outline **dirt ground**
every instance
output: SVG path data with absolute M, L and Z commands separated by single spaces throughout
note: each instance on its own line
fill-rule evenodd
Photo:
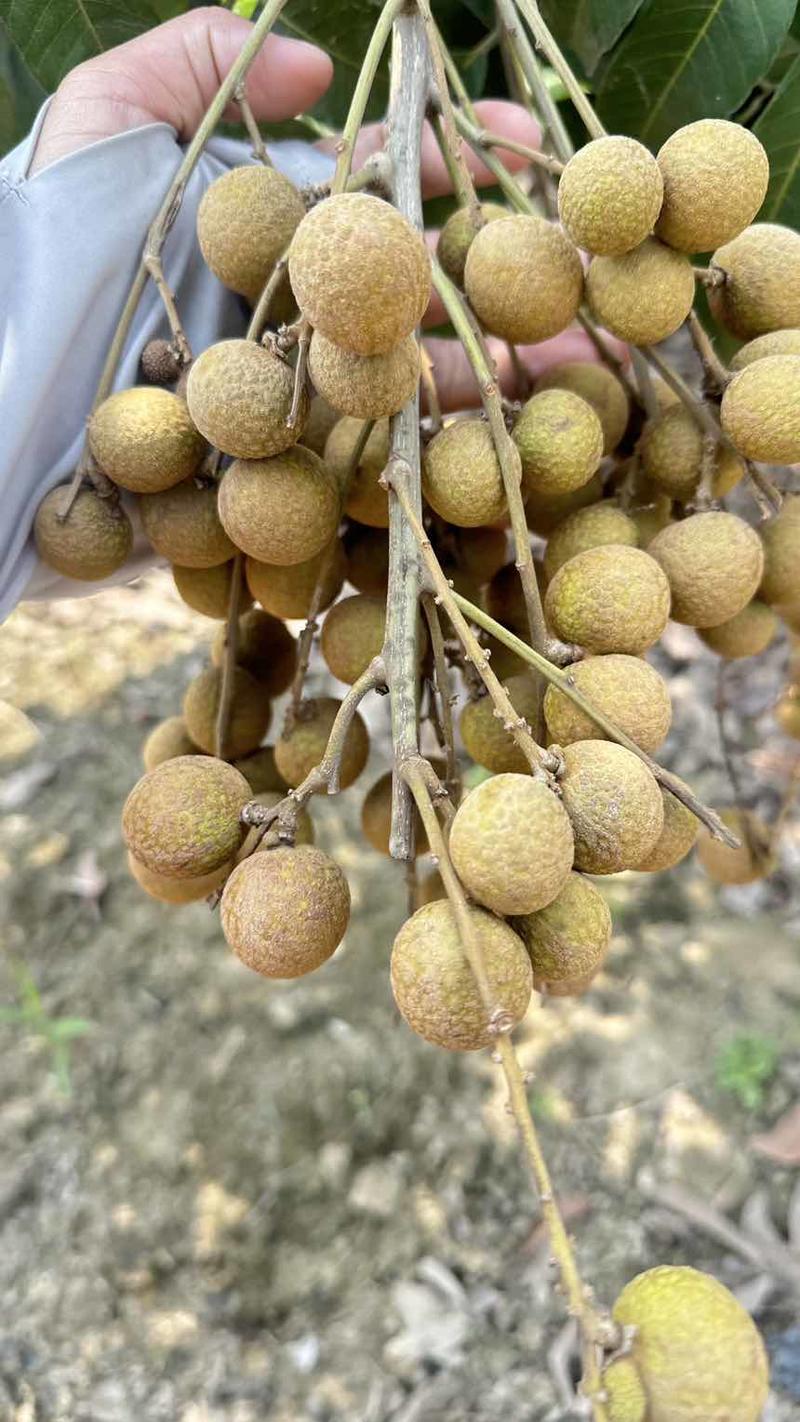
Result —
M 360 799 L 379 768 L 379 755 L 350 795 L 313 807 L 319 842 L 338 856 L 353 889 L 354 914 L 344 947 L 320 973 L 282 986 L 249 974 L 225 947 L 216 918 L 203 904 L 174 911 L 146 899 L 127 875 L 119 834 L 120 805 L 140 770 L 139 746 L 151 724 L 178 709 L 183 685 L 200 666 L 213 626 L 179 605 L 162 573 L 141 583 L 81 602 L 21 608 L 0 632 L 0 697 L 28 714 L 5 723 L 0 802 L 0 895 L 4 901 L 0 1046 L 0 1292 L 0 1419 L 30 1422 L 543 1422 L 578 1415 L 570 1388 L 574 1363 L 535 1200 L 519 1159 L 496 1068 L 486 1056 L 449 1057 L 415 1039 L 398 1019 L 388 987 L 387 954 L 405 908 L 401 874 L 356 838 Z M 546 1147 L 585 1275 L 608 1303 L 631 1275 L 658 1262 L 688 1262 L 715 1272 L 754 1309 L 774 1361 L 768 1422 L 800 1417 L 800 1200 L 794 1167 L 753 1146 L 800 1096 L 800 969 L 798 961 L 800 838 L 795 821 L 783 839 L 781 867 L 768 884 L 717 893 L 691 860 L 666 877 L 625 875 L 604 883 L 616 924 L 609 967 L 583 1000 L 535 1002 L 518 1037 Z M 675 700 L 675 727 L 663 756 L 708 799 L 726 798 L 713 711 L 713 661 L 689 632 L 672 631 L 663 657 Z M 782 646 L 731 674 L 731 736 L 745 755 L 744 786 L 773 814 L 795 752 L 769 718 L 785 666 Z M 771 1057 L 746 1106 L 722 1065 L 744 1036 Z M 375 745 L 385 745 L 385 703 L 375 703 Z M 782 1158 L 800 1162 L 797 1126 Z

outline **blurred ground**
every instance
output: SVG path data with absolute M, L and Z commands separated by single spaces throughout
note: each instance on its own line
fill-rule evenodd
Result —
M 127 876 L 118 830 L 120 805 L 140 770 L 139 745 L 154 721 L 175 711 L 214 628 L 178 603 L 161 573 L 138 585 L 79 602 L 22 608 L 0 632 L 0 696 L 29 714 L 2 733 L 9 757 L 0 767 L 0 894 L 4 900 L 0 1050 L 0 1283 L 4 1304 L 0 1357 L 0 1418 L 23 1422 L 420 1422 L 542 1422 L 568 1416 L 569 1351 L 535 1202 L 516 1152 L 496 1069 L 487 1058 L 444 1056 L 413 1038 L 394 1013 L 387 978 L 387 953 L 405 906 L 399 870 L 359 844 L 355 832 L 362 793 L 378 772 L 379 758 L 349 795 L 314 807 L 319 841 L 339 858 L 353 887 L 354 917 L 343 951 L 312 978 L 269 986 L 238 965 L 204 904 L 173 911 L 147 900 Z M 800 971 L 797 960 L 799 837 L 789 829 L 780 870 L 769 884 L 717 894 L 691 861 L 667 877 L 622 876 L 605 884 L 617 927 L 608 969 L 583 1001 L 535 1003 L 518 1037 L 546 1147 L 586 1275 L 608 1303 L 630 1275 L 657 1262 L 689 1262 L 712 1270 L 753 1306 L 772 1350 L 775 1379 L 769 1422 L 800 1416 L 800 1194 L 794 1192 L 800 1128 L 784 1123 L 784 1141 L 767 1156 L 752 1146 L 800 1097 Z M 714 663 L 689 632 L 671 631 L 666 654 L 677 721 L 664 756 L 710 800 L 726 796 L 713 715 Z M 769 715 L 784 673 L 785 647 L 731 672 L 732 736 L 747 756 L 744 782 L 766 814 L 774 813 L 797 747 L 779 737 Z M 385 743 L 385 703 L 375 703 L 376 741 Z

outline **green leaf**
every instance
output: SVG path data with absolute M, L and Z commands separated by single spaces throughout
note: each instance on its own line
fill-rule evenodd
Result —
M 767 107 L 754 127 L 754 131 L 766 149 L 770 163 L 770 182 L 765 202 L 758 219 L 782 223 L 794 227 L 800 226 L 800 56 L 791 66 Z
M 743 102 L 757 81 L 766 73 L 779 50 L 795 12 L 796 0 L 647 0 L 601 73 L 598 95 L 599 115 L 611 132 L 629 133 L 656 149 L 676 127 L 705 116 L 728 116 Z
M 643 0 L 542 0 L 540 8 L 545 19 L 559 43 L 574 54 L 588 76 L 593 74 L 603 56 L 611 50 L 642 5 Z
M 77 64 L 158 24 L 160 16 L 147 0 L 0 0 L 0 18 L 4 23 L 9 35 L 35 79 L 48 90 L 53 90 L 67 72 Z

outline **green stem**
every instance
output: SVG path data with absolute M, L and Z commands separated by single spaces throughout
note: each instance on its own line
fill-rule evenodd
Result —
M 356 141 L 364 120 L 364 116 L 376 75 L 395 20 L 407 6 L 407 0 L 386 0 L 377 21 L 361 66 L 343 130 L 337 144 L 337 157 L 335 170 L 331 185 L 331 195 L 344 192 L 350 172 Z
M 497 0 L 497 12 L 505 32 L 509 46 L 516 57 L 539 117 L 551 139 L 558 157 L 566 163 L 572 155 L 574 146 L 557 105 L 543 77 L 539 60 L 522 27 L 512 0 Z
M 544 54 L 550 64 L 562 80 L 569 96 L 591 138 L 596 139 L 607 135 L 592 105 L 545 22 L 535 0 L 514 0 L 516 8 L 526 21 L 533 35 L 536 45 Z

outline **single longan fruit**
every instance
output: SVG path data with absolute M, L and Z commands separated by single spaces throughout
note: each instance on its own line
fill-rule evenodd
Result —
M 194 878 L 179 879 L 158 873 L 139 863 L 129 850 L 127 857 L 128 869 L 137 884 L 152 898 L 171 905 L 182 905 L 199 901 L 206 898 L 220 887 L 233 867 L 232 862 L 227 863 L 205 875 Z
M 586 484 L 596 472 L 603 456 L 604 440 L 601 423 L 594 409 L 581 397 L 568 390 L 553 388 L 534 395 L 524 406 L 512 430 L 512 437 L 520 453 L 525 487 L 545 496 L 556 496 L 568 493 Z
M 189 735 L 182 716 L 174 715 L 160 722 L 150 731 L 142 746 L 142 756 L 146 772 L 152 770 L 158 765 L 170 759 L 199 753 L 199 748 Z
M 324 456 L 325 464 L 337 480 L 344 497 L 344 512 L 359 523 L 375 528 L 387 528 L 389 520 L 387 490 L 378 483 L 389 459 L 389 423 L 387 419 L 379 421 L 371 432 L 354 471 L 349 472 L 353 456 L 364 426 L 364 421 L 347 416 L 338 421 L 327 439 Z
M 468 251 L 464 276 L 464 285 L 470 303 L 479 319 L 489 332 L 513 343 L 537 343 L 561 332 L 574 320 L 583 295 L 583 269 L 578 251 L 567 235 L 557 226 L 537 216 L 516 215 L 486 225 L 477 233 Z
M 611 939 L 612 925 L 610 912 L 599 890 L 581 874 L 570 872 L 560 892 L 549 904 L 538 911 L 516 919 L 513 925 L 528 950 L 532 962 L 534 987 L 537 991 L 556 996 L 571 996 L 582 992 L 601 968 Z
M 354 523 L 347 529 L 343 540 L 345 553 L 347 581 L 359 592 L 375 597 L 385 597 L 388 584 L 389 550 L 388 536 L 385 531 Z
M 331 674 L 342 682 L 353 684 L 367 668 L 372 660 L 380 654 L 384 644 L 386 616 L 385 604 L 382 599 L 356 594 L 335 604 L 325 617 L 320 638 L 320 650 Z
M 393 415 L 403 408 L 417 388 L 420 364 L 419 346 L 412 333 L 387 352 L 374 355 L 360 355 L 344 350 L 316 331 L 312 335 L 309 351 L 309 372 L 315 388 L 338 412 L 363 420 L 374 420 Z
M 723 283 L 708 290 L 709 305 L 716 320 L 734 334 L 745 340 L 773 331 L 800 326 L 800 233 L 779 224 L 759 223 L 748 227 L 736 237 L 716 250 L 710 262 L 710 272 L 722 274 Z
M 714 652 L 725 659 L 740 659 L 761 654 L 773 640 L 778 630 L 779 622 L 777 613 L 761 601 L 754 599 L 731 618 L 719 625 L 697 630 L 701 640 Z
M 289 254 L 289 277 L 300 309 L 315 329 L 346 350 L 362 355 L 372 355 L 389 351 L 414 330 L 428 305 L 430 289 L 430 260 L 422 235 L 387 201 L 362 193 L 345 193 L 327 198 L 309 211 L 295 232 Z
M 233 675 L 233 691 L 226 735 L 225 753 L 233 758 L 245 755 L 258 747 L 266 733 L 271 719 L 271 704 L 262 685 L 240 667 L 235 667 Z M 217 742 L 216 729 L 222 683 L 222 669 L 213 666 L 207 668 L 191 681 L 184 696 L 182 711 L 188 733 L 197 746 L 209 754 L 215 754 Z
M 464 747 L 473 760 L 495 774 L 506 772 L 526 774 L 530 768 L 526 759 L 499 717 L 495 715 L 493 702 L 488 695 L 467 703 L 461 714 L 459 728 Z M 507 677 L 503 684 L 517 713 L 530 724 L 535 721 L 538 710 L 537 691 L 529 674 Z
M 465 953 L 454 915 L 448 902 L 439 900 L 420 907 L 400 930 L 393 944 L 391 959 L 391 985 L 397 1007 L 408 1025 L 428 1042 L 452 1051 L 475 1051 L 492 1044 L 493 1038 L 486 1010 Z M 519 936 L 505 922 L 482 909 L 470 907 L 467 911 L 482 951 L 494 1003 L 516 1025 L 526 1013 L 532 990 L 532 973 L 529 957 Z
M 700 823 L 695 815 L 672 793 L 661 786 L 664 814 L 664 822 L 661 834 L 653 847 L 645 858 L 634 867 L 639 872 L 658 872 L 672 868 L 684 859 L 695 845 L 700 829 Z M 680 781 L 686 790 L 685 782 Z
M 295 373 L 290 365 L 271 350 L 253 341 L 242 339 L 227 339 L 209 346 L 190 366 L 186 396 L 192 419 L 208 440 L 225 454 L 244 459 L 261 459 L 278 454 L 296 443 L 304 429 L 309 403 L 305 387 L 301 393 L 300 408 L 296 423 L 290 426 L 287 421 L 292 407 Z
M 139 508 L 145 533 L 156 552 L 171 562 L 187 568 L 209 568 L 227 562 L 235 556 L 236 549 L 220 523 L 217 505 L 217 487 L 216 483 L 200 484 L 190 479 L 161 492 L 140 495 Z
M 604 437 L 604 455 L 609 455 L 616 449 L 626 430 L 630 414 L 630 404 L 625 388 L 613 372 L 598 362 L 576 361 L 563 363 L 546 370 L 536 381 L 536 392 L 552 388 L 566 389 L 583 398 L 594 410 L 600 420 Z
M 665 740 L 671 724 L 672 708 L 666 683 L 656 670 L 646 662 L 635 656 L 611 654 L 591 657 L 570 666 L 569 674 L 575 688 L 648 754 L 654 753 Z M 605 738 L 602 729 L 561 691 L 551 684 L 545 693 L 544 712 L 550 741 L 561 746 L 581 740 Z
M 507 538 L 504 530 L 492 527 L 477 527 L 454 529 L 455 558 L 458 568 L 478 585 L 482 586 L 491 580 L 507 561 Z
M 749 603 L 758 588 L 764 565 L 764 554 L 759 536 L 743 520 L 732 514 L 716 511 L 696 514 L 661 531 L 649 545 L 648 554 L 659 563 L 667 577 L 671 592 L 671 615 L 676 621 L 700 628 L 716 625 L 731 618 Z
M 800 740 L 800 693 L 796 687 L 790 687 L 781 697 L 774 707 L 774 716 L 776 721 L 783 733 L 791 738 Z
M 226 287 L 246 297 L 252 304 L 256 302 L 273 268 L 305 215 L 305 206 L 300 194 L 291 182 L 274 168 L 257 163 L 231 169 L 215 180 L 205 193 L 198 208 L 197 231 L 200 248 L 207 265 Z
M 380 853 L 389 856 L 392 812 L 392 772 L 388 771 L 379 777 L 367 792 L 362 805 L 361 818 L 362 833 L 370 845 Z M 426 833 L 419 814 L 414 810 L 415 827 L 414 844 L 416 857 L 427 854 L 429 846 Z M 445 775 L 445 765 L 441 760 L 434 758 L 429 763 L 441 779 Z M 443 893 L 435 896 L 442 897 Z
M 285 797 L 289 787 L 275 765 L 274 746 L 268 745 L 261 747 L 247 756 L 233 761 L 234 765 L 246 779 L 254 795 L 260 795 L 272 792 L 278 792 Z
M 769 163 L 766 152 L 755 134 L 739 124 L 722 119 L 703 119 L 679 128 L 663 144 L 656 158 L 663 178 L 664 199 L 656 229 L 658 237 L 672 247 L 687 253 L 711 251 L 734 238 L 750 224 L 764 201 L 769 180 Z
M 663 829 L 664 811 L 660 787 L 643 762 L 630 751 L 610 741 L 582 740 L 563 748 L 564 772 L 560 781 L 564 806 L 571 821 L 575 840 L 575 868 L 594 874 L 610 874 L 637 867 L 652 851 Z
M 660 210 L 663 196 L 663 182 L 658 163 L 646 147 L 633 138 L 615 135 L 593 139 L 573 155 L 560 176 L 558 187 L 558 209 L 561 222 L 576 245 L 591 253 L 617 255 L 630 251 L 651 234 Z
M 321 457 L 324 456 L 326 442 L 330 433 L 340 419 L 339 412 L 333 409 L 321 395 L 315 394 L 310 402 L 307 422 L 300 442 Z
M 551 902 L 562 889 L 572 867 L 574 846 L 571 824 L 560 800 L 548 786 L 526 774 L 499 774 L 484 781 L 471 791 L 457 811 L 450 830 L 449 848 L 453 865 L 470 897 L 499 915 L 531 913 Z
M 459 287 L 463 287 L 465 265 L 468 252 L 476 233 L 468 208 L 457 208 L 444 223 L 439 235 L 436 252 L 438 261 L 448 277 Z M 490 202 L 481 204 L 481 213 L 485 223 L 510 216 L 509 210 L 499 204 Z
M 297 663 L 297 645 L 295 639 L 281 620 L 255 607 L 239 618 L 235 657 L 236 663 L 257 680 L 268 698 L 278 697 L 291 686 Z M 224 660 L 226 640 L 225 628 L 220 628 L 212 641 L 211 658 L 214 666 L 221 666 Z
M 769 332 L 757 337 L 743 345 L 733 356 L 729 362 L 729 369 L 734 372 L 738 372 L 758 360 L 775 355 L 800 355 L 800 328 L 789 328 Z
M 554 529 L 548 540 L 544 558 L 544 569 L 548 582 L 561 567 L 573 557 L 589 548 L 610 544 L 638 546 L 639 536 L 636 522 L 612 500 L 604 500 L 572 514 Z
M 737 374 L 725 389 L 720 413 L 722 427 L 740 454 L 747 458 L 776 463 L 792 463 L 800 461 L 800 355 L 775 355 L 758 360 Z
M 295 846 L 312 845 L 315 839 L 315 834 L 313 822 L 309 813 L 305 808 L 296 807 L 295 830 L 293 842 Z M 268 809 L 275 808 L 286 798 L 288 791 L 286 787 L 280 789 L 257 793 L 254 797 L 256 803 Z M 257 847 L 256 852 L 264 851 L 269 852 L 276 846 L 270 842 L 268 834 Z M 275 822 L 271 829 L 275 828 Z
M 219 513 L 224 528 L 238 548 L 260 562 L 289 566 L 307 561 L 320 553 L 336 533 L 341 513 L 340 492 L 336 479 L 318 456 L 300 445 L 270 459 L 236 461 L 226 470 L 219 487 Z
M 73 503 L 67 519 L 60 518 L 67 496 L 66 488 L 58 487 L 51 490 L 40 503 L 35 516 L 33 534 L 37 555 L 44 564 L 62 576 L 81 581 L 96 581 L 110 576 L 126 563 L 133 547 L 133 529 L 129 519 L 119 503 L 107 498 L 102 498 L 92 489 L 81 489 Z
M 245 570 L 246 580 L 251 594 L 267 612 L 278 618 L 289 619 L 307 618 L 318 586 L 322 578 L 319 610 L 324 611 L 338 595 L 345 577 L 345 559 L 341 541 L 337 537 L 332 543 L 311 559 L 288 566 L 264 563 L 252 558 L 246 559 Z
M 234 561 L 203 569 L 189 568 L 173 565 L 172 572 L 177 591 L 184 602 L 194 610 L 206 616 L 217 619 L 225 619 L 228 613 L 234 568 Z M 245 588 L 241 605 L 244 610 L 251 601 L 250 595 Z
M 651 237 L 630 252 L 617 257 L 595 257 L 590 264 L 586 279 L 587 299 L 593 315 L 598 322 L 621 340 L 640 346 L 658 343 L 674 333 L 685 321 L 692 307 L 695 293 L 695 278 L 689 259 Z
M 476 527 L 499 520 L 506 511 L 506 500 L 501 470 L 490 428 L 485 421 L 477 417 L 467 417 L 455 421 L 438 432 L 428 446 L 424 454 L 422 485 L 424 497 L 432 509 L 448 522 L 460 527 Z
M 670 406 L 646 427 L 639 447 L 645 475 L 657 488 L 666 491 L 673 498 L 686 501 L 696 494 L 703 466 L 704 436 L 692 414 L 684 405 Z M 721 498 L 739 483 L 745 472 L 743 460 L 725 444 L 718 442 L 715 452 L 711 491 L 714 498 Z
M 90 418 L 88 433 L 90 450 L 101 469 L 118 486 L 137 493 L 150 493 L 169 488 L 196 473 L 206 449 L 205 441 L 193 423 L 185 402 L 172 392 L 153 386 L 139 386 L 120 391 L 105 399 Z
M 308 845 L 296 847 L 279 847 L 251 855 L 237 866 L 226 883 L 221 902 L 221 924 L 226 941 L 243 963 L 265 977 L 283 979 L 300 977 L 318 968 L 331 957 L 345 935 L 350 915 L 350 896 L 347 882 L 339 866 L 318 848 Z
M 526 517 L 529 529 L 545 538 L 570 514 L 582 508 L 595 503 L 603 497 L 603 484 L 599 471 L 585 485 L 566 494 L 546 496 L 528 487 L 523 488 Z
M 239 813 L 252 795 L 245 777 L 231 766 L 216 758 L 199 755 L 189 755 L 166 760 L 141 778 L 129 794 L 122 812 L 122 831 L 124 842 L 137 861 L 153 872 L 175 878 L 189 879 L 208 874 L 229 861 L 239 848 L 243 834 Z
M 714 1278 L 688 1266 L 658 1266 L 639 1275 L 626 1285 L 611 1310 L 615 1323 L 631 1332 L 630 1360 L 635 1366 L 647 1398 L 647 1419 L 658 1422 L 758 1422 L 768 1395 L 768 1364 L 765 1348 L 753 1321 L 734 1295 Z M 609 1422 L 628 1422 L 612 1409 Z
M 275 761 L 278 771 L 290 787 L 296 788 L 323 758 L 334 721 L 342 703 L 337 698 L 322 696 L 302 703 L 291 730 L 283 733 L 275 745 Z M 340 766 L 340 788 L 345 789 L 354 782 L 365 766 L 369 751 L 369 740 L 366 727 L 360 715 L 356 713 L 345 737 Z
M 590 653 L 602 654 L 616 652 L 639 656 L 655 643 L 664 631 L 670 614 L 670 586 L 660 565 L 649 553 L 626 545 L 603 545 L 578 553 L 560 568 L 548 586 L 545 602 L 547 620 L 556 635 L 565 641 L 577 643 Z
M 700 864 L 710 878 L 722 885 L 744 885 L 768 877 L 776 867 L 770 829 L 760 817 L 751 811 L 742 810 L 735 807 L 718 811 L 719 817 L 741 842 L 740 848 L 732 848 L 712 836 L 705 826 L 701 826 L 697 841 L 697 853 Z

